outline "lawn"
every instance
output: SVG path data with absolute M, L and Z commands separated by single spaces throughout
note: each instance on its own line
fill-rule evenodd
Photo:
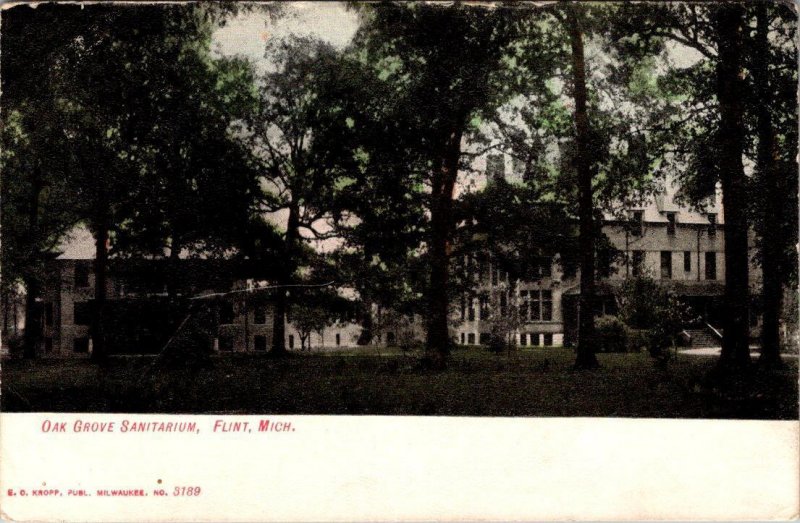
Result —
M 445 372 L 421 369 L 418 357 L 388 350 L 362 349 L 332 353 L 295 354 L 282 360 L 259 355 L 231 355 L 215 357 L 196 365 L 175 364 L 149 357 L 113 357 L 103 368 L 84 360 L 4 361 L 2 369 L 2 408 L 6 411 L 209 413 L 358 414 L 476 416 L 580 416 L 798 419 L 798 360 L 790 360 L 785 371 L 760 371 L 711 386 L 706 377 L 716 358 L 678 354 L 665 368 L 658 368 L 647 354 L 600 354 L 601 370 L 572 372 L 573 351 L 559 348 L 526 349 L 496 356 L 481 348 L 456 349 Z

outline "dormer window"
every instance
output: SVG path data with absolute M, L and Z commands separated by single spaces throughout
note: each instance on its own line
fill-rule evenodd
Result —
M 634 236 L 641 236 L 643 233 L 643 211 L 637 210 L 632 212 L 632 217 L 630 225 L 631 234 Z
M 676 234 L 676 214 L 672 212 L 667 213 L 667 231 L 668 235 L 673 236 Z
M 712 237 L 716 235 L 717 223 L 717 215 L 714 213 L 708 213 L 707 218 L 709 222 L 708 233 L 709 237 Z

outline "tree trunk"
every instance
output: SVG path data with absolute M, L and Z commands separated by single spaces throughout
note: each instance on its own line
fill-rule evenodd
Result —
M 757 212 L 759 216 L 759 228 L 758 233 L 761 238 L 761 249 L 760 256 L 763 282 L 762 291 L 763 315 L 760 364 L 767 367 L 784 367 L 780 355 L 779 321 L 783 300 L 783 289 L 780 265 L 781 247 L 780 227 L 782 208 L 775 206 L 775 202 L 780 202 L 784 196 L 787 189 L 782 178 L 776 168 L 778 154 L 773 123 L 768 101 L 774 96 L 770 91 L 767 66 L 769 53 L 768 32 L 769 21 L 766 5 L 758 2 L 755 7 L 757 22 L 756 38 L 754 48 L 753 73 L 759 102 L 756 106 L 757 116 L 758 149 L 757 154 L 757 169 L 761 183 L 761 195 Z
M 25 309 L 25 328 L 23 340 L 23 358 L 28 359 L 36 358 L 36 352 L 41 334 L 41 312 L 36 304 L 40 293 L 40 284 L 38 271 L 41 267 L 39 253 L 33 254 L 36 258 L 31 267 L 27 267 L 24 282 L 26 290 Z M 37 171 L 32 182 L 28 213 L 28 231 L 31 239 L 38 237 L 39 198 L 43 187 Z
M 741 36 L 744 8 L 738 4 L 726 4 L 717 8 L 716 23 L 719 45 L 716 69 L 717 77 L 717 95 L 720 107 L 719 154 L 718 162 L 722 187 L 725 219 L 724 235 L 725 243 L 725 298 L 722 351 L 719 363 L 722 368 L 745 367 L 750 364 L 748 311 L 749 307 L 748 223 L 746 212 L 747 190 L 742 158 L 743 150 L 743 112 L 741 98 Z
M 426 357 L 434 368 L 443 368 L 449 355 L 451 342 L 449 335 L 449 298 L 448 294 L 450 237 L 453 225 L 452 220 L 453 194 L 461 152 L 461 140 L 463 132 L 463 118 L 459 115 L 456 123 L 446 140 L 440 169 L 432 176 L 431 210 L 430 259 L 430 283 L 428 299 L 428 317 L 426 348 Z
M 293 202 L 289 207 L 289 214 L 286 234 L 284 242 L 284 264 L 279 273 L 278 282 L 278 288 L 275 294 L 275 304 L 273 320 L 273 335 L 270 353 L 277 356 L 287 354 L 285 337 L 286 333 L 285 324 L 289 305 L 288 294 L 289 290 L 287 287 L 292 283 L 295 271 L 297 251 L 297 243 L 299 239 L 299 230 L 300 212 L 299 205 Z
M 3 319 L 2 336 L 8 337 L 9 331 L 9 306 L 10 302 L 9 297 L 9 292 L 4 287 L 2 290 L 2 301 Z
M 362 301 L 364 304 L 364 310 L 362 314 L 361 323 L 362 328 L 357 341 L 357 345 L 361 346 L 370 344 L 374 336 L 374 323 L 372 315 L 372 303 L 366 293 L 362 295 Z
M 589 155 L 590 132 L 587 111 L 587 98 L 583 35 L 577 6 L 571 5 L 568 9 L 568 20 L 572 54 L 572 66 L 575 110 L 574 115 L 576 151 L 575 165 L 578 177 L 580 270 L 580 286 L 578 340 L 575 368 L 582 369 L 591 369 L 599 366 L 595 353 L 595 334 L 594 315 L 595 293 L 595 232 L 592 182 L 593 176 L 591 159 Z
M 166 275 L 166 283 L 168 300 L 173 307 L 177 299 L 179 285 L 178 283 L 180 271 L 180 257 L 181 243 L 174 229 L 171 236 L 170 253 L 167 260 Z
M 95 229 L 96 256 L 95 261 L 95 292 L 91 330 L 92 343 L 93 347 L 91 357 L 93 361 L 100 362 L 105 360 L 107 356 L 107 349 L 105 341 L 105 313 L 107 293 L 106 294 L 108 259 L 108 251 L 107 244 L 109 236 L 108 216 L 103 212 L 97 219 Z
M 23 339 L 23 357 L 26 359 L 32 359 L 36 358 L 37 347 L 41 337 L 41 308 L 38 306 L 37 299 L 40 293 L 38 277 L 34 274 L 25 278 L 24 282 L 26 290 L 25 307 L 25 327 Z

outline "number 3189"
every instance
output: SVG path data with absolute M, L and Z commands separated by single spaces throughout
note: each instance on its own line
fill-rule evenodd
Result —
M 201 493 L 201 487 L 198 486 L 194 487 L 190 486 L 188 487 L 184 486 L 182 487 L 175 487 L 173 492 L 173 496 L 199 496 Z

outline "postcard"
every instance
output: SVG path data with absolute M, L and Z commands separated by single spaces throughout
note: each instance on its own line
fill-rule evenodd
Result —
M 800 518 L 800 427 L 798 420 L 798 227 L 797 12 L 793 4 L 777 2 L 295 2 L 16 3 L 0 9 L 0 264 L 1 276 L 0 517 L 9 521 L 359 521 L 787 520 Z

